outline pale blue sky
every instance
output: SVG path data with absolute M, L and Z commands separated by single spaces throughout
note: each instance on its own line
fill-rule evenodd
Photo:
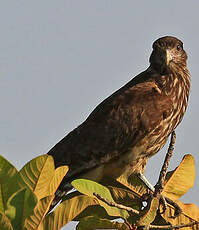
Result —
M 175 155 L 172 159 L 171 168 L 176 167 L 185 153 L 192 153 L 195 157 L 197 169 L 199 167 L 198 153 L 199 149 L 198 132 L 199 127 L 198 120 L 199 109 L 198 104 L 198 87 L 199 83 L 198 76 L 199 44 L 199 2 L 194 0 L 187 1 L 183 0 L 152 1 L 112 0 L 62 0 L 58 1 L 46 0 L 41 1 L 31 0 L 6 1 L 0 0 L 0 104 L 1 108 L 0 123 L 0 153 L 10 161 L 19 169 L 29 160 L 48 151 L 51 147 L 86 118 L 96 105 L 140 72 L 148 68 L 148 59 L 151 52 L 151 46 L 154 40 L 165 35 L 177 36 L 184 41 L 184 47 L 188 54 L 188 66 L 192 76 L 191 94 L 188 109 L 184 119 L 177 131 L 177 142 L 175 148 Z M 165 154 L 164 150 L 151 159 L 147 168 L 147 175 L 154 185 L 156 181 Z M 186 202 L 193 202 L 199 205 L 198 195 L 199 187 L 198 180 L 199 176 L 198 169 L 195 186 L 182 200 Z M 73 229 L 74 225 L 69 225 L 66 229 Z

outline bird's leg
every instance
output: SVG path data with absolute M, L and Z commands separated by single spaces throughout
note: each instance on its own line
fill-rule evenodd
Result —
M 174 130 L 171 135 L 171 139 L 167 154 L 166 155 L 162 168 L 160 172 L 159 178 L 157 183 L 156 183 L 155 187 L 152 185 L 151 184 L 147 179 L 141 172 L 137 174 L 138 176 L 142 181 L 154 194 L 154 196 L 156 196 L 162 192 L 165 181 L 167 169 L 168 169 L 169 162 L 173 153 L 174 146 L 176 138 L 176 135 Z
M 140 171 L 138 174 L 137 172 L 137 175 L 142 182 L 147 186 L 150 191 L 154 193 L 155 192 L 155 188 L 154 187 L 147 179 Z
M 164 187 L 166 175 L 169 163 L 171 158 L 173 154 L 174 146 L 176 138 L 176 135 L 174 130 L 171 135 L 171 138 L 168 150 L 162 167 L 160 173 L 158 181 L 154 187 L 151 185 L 143 174 L 139 173 L 138 176 L 145 184 L 150 190 L 152 192 L 149 192 L 148 197 L 148 199 L 151 195 L 151 193 L 153 193 L 152 197 L 159 197 L 160 201 L 160 202 L 163 206 L 163 213 L 165 212 L 167 207 L 167 203 L 172 205 L 175 209 L 174 218 L 178 216 L 181 212 L 181 208 L 174 202 L 170 199 L 161 195 L 162 192 Z M 143 196 L 143 201 L 145 201 L 147 200 L 147 196 L 145 193 Z
M 145 201 L 148 204 L 147 200 L 148 202 L 149 198 L 150 200 L 153 194 L 154 194 L 155 190 L 154 186 L 150 183 L 146 177 L 140 172 L 138 174 L 137 172 L 137 177 L 145 184 L 148 189 L 147 193 L 145 194 L 141 197 L 142 205 L 142 210 L 145 206 L 146 207 Z
M 142 182 L 147 186 L 148 190 L 147 194 L 144 194 L 142 197 L 142 201 L 144 202 L 151 198 L 153 196 L 158 196 L 153 194 L 155 194 L 155 188 L 147 179 L 142 173 L 138 173 L 137 175 Z M 165 197 L 160 194 L 159 197 L 160 198 L 160 202 L 163 206 L 163 213 L 165 212 L 167 207 L 167 203 L 168 203 L 172 204 L 167 200 L 169 199 Z

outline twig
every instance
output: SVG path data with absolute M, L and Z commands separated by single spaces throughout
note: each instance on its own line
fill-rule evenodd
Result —
M 146 229 L 147 226 L 147 229 L 166 229 L 170 230 L 175 229 L 179 229 L 185 227 L 189 227 L 194 225 L 199 224 L 199 222 L 198 221 L 194 221 L 186 224 L 172 225 L 163 225 L 165 226 L 159 225 L 154 225 L 142 226 L 139 227 L 143 227 L 141 228 Z M 99 194 L 95 193 L 92 194 L 97 197 L 97 198 L 105 203 L 110 206 L 120 208 L 118 209 L 122 209 L 133 213 L 134 214 L 139 214 L 139 211 L 136 210 L 131 208 L 131 207 L 126 206 L 119 204 L 116 203 L 108 200 L 106 198 L 102 198 Z
M 163 165 L 161 170 L 157 184 L 155 186 L 155 191 L 154 195 L 160 194 L 162 192 L 164 183 L 165 182 L 166 174 L 168 167 L 170 159 L 173 154 L 174 146 L 176 139 L 176 135 L 174 130 L 171 135 L 171 138 L 167 154 L 166 155 Z
M 108 205 L 113 207 L 117 207 L 117 208 L 125 210 L 134 214 L 139 214 L 139 211 L 136 210 L 130 207 L 122 205 L 123 204 L 118 204 L 114 202 L 110 201 L 105 198 L 101 197 L 99 194 L 95 193 L 92 194 L 98 198 L 98 199 L 102 201 Z
M 179 229 L 185 227 L 190 227 L 196 224 L 199 224 L 199 223 L 198 221 L 194 221 L 186 224 L 174 225 L 165 225 L 163 226 L 159 225 L 161 226 L 157 225 L 148 225 L 149 229 Z

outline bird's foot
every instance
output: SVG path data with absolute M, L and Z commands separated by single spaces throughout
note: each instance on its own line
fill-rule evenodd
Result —
M 174 215 L 172 216 L 169 217 L 171 218 L 175 218 L 179 216 L 182 212 L 182 210 L 178 204 L 169 198 L 165 197 L 164 198 L 167 204 L 171 204 L 169 205 L 173 206 L 174 210 Z M 164 210 L 163 208 L 163 212 L 167 211 L 165 210 L 167 209 Z
M 153 195 L 158 197 L 159 196 L 160 205 L 162 205 L 162 209 L 161 213 L 159 210 L 160 214 L 164 214 L 167 208 L 167 206 L 168 204 L 172 206 L 174 209 L 174 215 L 169 217 L 171 218 L 175 218 L 179 216 L 182 212 L 182 210 L 178 204 L 169 198 L 164 196 L 164 195 L 161 194 L 162 190 L 163 192 L 163 188 L 162 184 L 157 183 L 154 188 L 155 190 Z
M 144 208 L 149 204 L 151 200 L 155 197 L 159 199 L 159 208 L 158 210 L 159 214 L 164 214 L 166 211 L 168 207 L 168 205 L 171 205 L 174 209 L 174 215 L 170 216 L 170 218 L 175 218 L 179 216 L 182 212 L 182 210 L 177 203 L 170 199 L 171 198 L 166 197 L 163 195 L 159 193 L 153 192 L 150 190 L 149 189 L 148 193 L 144 194 L 143 195 L 141 198 L 142 203 Z M 160 208 L 161 206 L 161 210 L 160 212 Z

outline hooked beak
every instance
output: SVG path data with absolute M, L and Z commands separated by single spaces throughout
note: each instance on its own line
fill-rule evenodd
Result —
M 166 49 L 166 65 L 168 66 L 170 62 L 172 59 L 172 55 L 170 51 L 171 50 Z

